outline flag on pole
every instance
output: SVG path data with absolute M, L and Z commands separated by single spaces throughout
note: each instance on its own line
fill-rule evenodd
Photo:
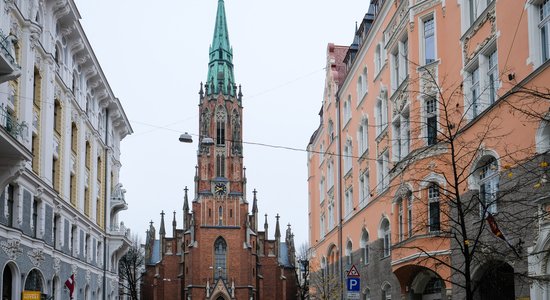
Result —
M 73 299 L 73 294 L 75 285 L 74 274 L 72 274 L 65 282 L 65 286 L 67 287 L 69 291 L 70 299 Z
M 493 215 L 489 212 L 487 212 L 487 215 L 486 219 L 489 225 L 491 232 L 496 236 L 506 242 L 506 243 L 513 251 L 515 255 L 519 258 L 520 256 L 515 247 L 510 244 L 509 240 L 505 237 L 503 233 L 499 228 L 497 223 Z

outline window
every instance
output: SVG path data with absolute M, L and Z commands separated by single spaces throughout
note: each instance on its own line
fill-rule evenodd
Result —
M 35 197 L 33 200 L 32 207 L 32 221 L 33 237 L 37 238 L 38 236 L 38 201 Z
M 381 134 L 386 127 L 388 123 L 387 118 L 388 112 L 387 93 L 386 91 L 382 91 L 380 95 L 377 99 L 376 108 L 375 107 L 376 115 L 376 120 L 377 136 Z
M 324 159 L 324 144 L 321 144 L 319 150 L 319 164 L 321 165 L 323 163 Z
M 222 226 L 223 224 L 223 210 L 222 206 L 219 206 L 218 213 L 218 226 Z
M 391 62 L 392 70 L 391 74 L 392 90 L 395 91 L 399 85 L 400 82 L 399 77 L 399 54 L 398 49 L 395 49 L 395 52 L 391 53 Z
M 216 157 L 216 176 L 219 177 L 225 177 L 225 155 L 222 153 L 218 153 Z
M 333 142 L 335 137 L 334 130 L 334 126 L 332 120 L 329 120 L 328 125 L 329 142 L 330 143 L 332 143 Z
M 78 146 L 78 130 L 76 124 L 73 122 L 71 125 L 71 149 L 74 154 L 77 154 Z
M 412 194 L 411 192 L 407 198 L 407 212 L 408 232 L 408 236 L 409 238 L 413 236 L 413 199 Z
M 344 147 L 344 154 L 343 158 L 344 162 L 344 174 L 346 174 L 351 171 L 352 167 L 352 162 L 353 152 L 352 143 L 351 139 L 348 139 Z
M 382 300 L 391 300 L 391 286 L 390 284 L 386 282 L 383 286 L 382 291 Z
M 383 255 L 384 257 L 388 257 L 390 255 L 391 251 L 391 237 L 390 224 L 388 220 L 384 218 L 380 226 L 380 230 L 379 235 L 383 240 Z
M 358 142 L 358 146 L 359 154 L 360 156 L 364 154 L 368 149 L 368 120 L 367 118 L 363 118 L 358 128 L 357 136 Z
M 333 171 L 334 173 L 333 166 L 333 162 L 334 161 L 330 160 L 327 165 L 327 187 L 330 191 L 334 185 L 334 176 Z
M 345 215 L 348 216 L 353 212 L 353 190 L 350 186 L 345 192 Z
M 400 199 L 397 204 L 398 208 L 398 230 L 399 230 L 398 234 L 399 242 L 403 241 L 404 237 L 404 225 L 403 206 L 403 201 L 404 200 Z
M 60 245 L 59 246 L 59 241 L 58 236 L 59 238 L 60 223 L 60 219 L 59 215 L 55 214 L 53 220 L 53 243 L 54 249 L 58 249 Z
M 325 187 L 325 179 L 323 176 L 320 181 L 319 188 L 320 195 L 319 193 L 320 203 L 322 203 L 325 199 L 325 192 L 326 194 Z
M 61 133 L 62 129 L 62 120 L 61 107 L 60 103 L 58 99 L 55 99 L 54 104 L 54 130 L 59 136 Z
M 428 146 L 435 145 L 437 142 L 437 101 L 435 97 L 431 96 L 425 100 L 426 122 L 426 128 L 427 144 Z
M 362 98 L 363 98 L 364 93 L 364 89 L 363 85 L 364 83 L 363 74 L 362 74 L 358 76 L 356 89 L 357 99 L 357 104 L 359 104 L 360 103 Z
M 323 213 L 320 217 L 320 238 L 323 239 L 325 235 L 325 216 Z
M 393 50 L 391 57 L 392 70 L 391 75 L 391 82 L 393 91 L 395 91 L 408 76 L 408 38 L 405 34 L 398 42 L 396 46 Z
M 488 60 L 488 69 L 487 76 L 488 82 L 489 100 L 489 104 L 493 104 L 497 99 L 498 79 L 499 78 L 498 71 L 498 64 L 497 51 L 495 50 L 487 56 Z
M 52 187 L 53 187 L 55 191 L 59 192 L 60 190 L 60 161 L 58 158 L 54 157 L 53 156 L 52 163 Z
M 375 54 L 375 70 L 376 74 L 380 72 L 381 71 L 382 63 L 381 50 L 381 46 L 379 43 L 376 47 Z
M 538 28 L 540 33 L 541 57 L 542 62 L 544 62 L 550 58 L 550 0 L 543 0 L 538 6 L 539 20 L 538 24 Z
M 366 300 L 371 300 L 370 294 L 370 290 L 368 289 L 367 289 L 364 291 L 363 298 L 361 299 Z
M 329 230 L 333 228 L 334 226 L 334 200 L 331 198 L 328 205 L 328 226 Z
M 369 237 L 368 232 L 364 229 L 362 230 L 361 241 L 361 252 L 363 264 L 365 264 L 365 265 L 369 263 L 369 245 L 368 247 Z
M 349 239 L 347 242 L 346 249 L 346 262 L 348 266 L 351 266 L 353 264 L 352 251 L 352 243 Z
M 439 187 L 436 183 L 431 183 L 428 188 L 428 193 L 429 215 L 429 232 L 436 232 L 440 230 L 440 212 L 439 191 Z
M 4 190 L 3 193 L 3 197 L 7 206 L 7 210 L 8 226 L 13 227 L 14 225 L 14 214 L 15 190 L 14 185 L 10 184 L 8 184 Z
M 346 101 L 345 100 L 343 106 L 344 114 L 344 124 L 347 124 L 351 119 L 351 95 L 348 95 L 348 97 Z
M 468 14 L 469 20 L 469 24 L 472 25 L 480 15 L 486 7 L 487 5 L 487 1 L 489 0 L 468 0 L 468 7 L 469 11 Z
M 389 184 L 389 168 L 388 164 L 389 160 L 389 155 L 387 150 L 381 154 L 377 160 L 377 176 L 377 190 L 380 192 L 385 191 Z
M 214 278 L 221 278 L 226 279 L 226 261 L 227 249 L 227 245 L 225 241 L 222 237 L 218 237 L 216 241 L 215 242 L 214 247 L 215 259 Z
M 478 163 L 476 173 L 478 178 L 479 188 L 479 194 L 481 205 L 481 210 L 483 216 L 488 213 L 494 214 L 497 213 L 497 194 L 499 186 L 498 166 L 495 157 L 490 156 L 483 159 Z
M 77 227 L 76 225 L 75 225 L 73 225 L 71 231 L 70 241 L 71 251 L 72 256 L 76 256 L 78 253 L 77 247 L 78 247 Z
M 216 113 L 216 145 L 219 146 L 224 146 L 225 144 L 225 133 L 226 127 L 225 129 L 226 123 L 226 114 L 223 108 L 220 108 Z
M 359 203 L 361 207 L 362 207 L 367 204 L 368 201 L 370 197 L 369 184 L 369 174 L 368 170 L 367 170 L 360 175 L 359 180 Z
M 409 109 L 406 106 L 401 112 L 397 113 L 392 124 L 393 129 L 392 140 L 392 155 L 394 161 L 400 161 L 409 153 L 410 143 Z
M 472 111 L 472 116 L 475 118 L 479 113 L 478 109 L 479 103 L 480 92 L 479 73 L 479 69 L 477 65 L 469 74 L 470 78 L 470 102 L 471 100 L 470 107 L 466 109 L 468 109 Z
M 435 17 L 431 16 L 423 21 L 423 39 L 424 45 L 423 43 L 424 49 L 424 64 L 428 64 L 435 61 L 435 27 L 434 18 Z

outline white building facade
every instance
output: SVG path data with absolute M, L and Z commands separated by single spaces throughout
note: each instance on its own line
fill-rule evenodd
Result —
M 73 0 L 1 0 L 0 5 L 0 248 L 1 299 L 21 299 L 27 295 L 40 294 L 49 299 L 69 298 L 64 283 L 73 273 L 76 281 L 73 299 L 118 299 L 118 261 L 130 247 L 129 232 L 118 219 L 118 213 L 127 208 L 122 187 L 119 182 L 120 160 L 120 141 L 133 131 L 120 103 L 111 90 L 79 21 L 80 15 Z

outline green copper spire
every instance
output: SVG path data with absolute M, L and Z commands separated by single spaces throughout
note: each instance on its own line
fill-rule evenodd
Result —
M 209 65 L 207 82 L 206 87 L 207 94 L 217 93 L 221 92 L 225 95 L 235 95 L 235 84 L 233 70 L 232 55 L 232 49 L 230 45 L 227 26 L 224 4 L 224 0 L 218 0 L 218 8 L 212 45 L 210 46 L 209 57 Z

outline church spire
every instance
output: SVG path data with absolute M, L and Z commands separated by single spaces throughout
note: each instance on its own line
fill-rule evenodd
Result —
M 208 76 L 206 84 L 206 94 L 220 93 L 227 95 L 234 95 L 236 85 L 234 79 L 232 56 L 233 56 L 232 49 L 229 42 L 229 38 L 226 18 L 224 4 L 224 0 L 218 0 L 218 6 L 215 26 L 213 39 L 209 53 L 209 63 Z

